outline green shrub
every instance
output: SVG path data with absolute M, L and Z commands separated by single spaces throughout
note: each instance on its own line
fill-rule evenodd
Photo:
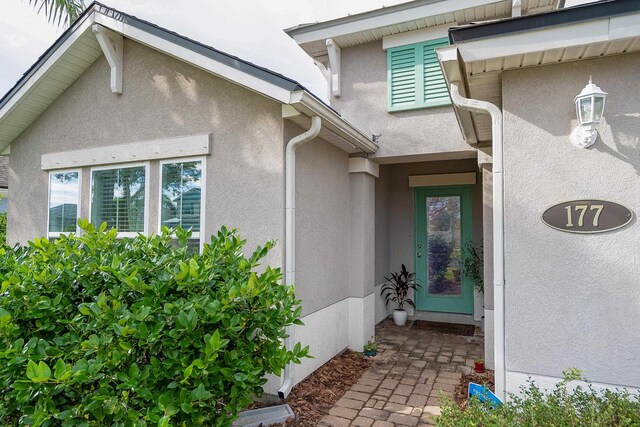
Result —
M 8 213 L 4 212 L 0 214 L 0 247 L 6 244 L 6 232 L 7 218 L 7 214 Z
M 59 240 L 36 239 L 27 247 L 0 249 L 0 388 L 0 425 L 60 426 L 164 426 L 229 425 L 238 412 L 251 403 L 253 396 L 261 394 L 267 373 L 279 374 L 286 364 L 307 356 L 308 350 L 297 344 L 292 352 L 283 348 L 284 326 L 300 323 L 301 310 L 292 287 L 281 285 L 281 271 L 269 267 L 253 272 L 274 244 L 268 243 L 246 258 L 242 252 L 244 242 L 235 233 L 224 228 L 205 245 L 202 254 L 194 254 L 185 249 L 190 232 L 175 229 L 179 244 L 172 242 L 170 230 L 165 229 L 160 236 L 117 239 L 115 230 L 96 229 L 85 221 L 79 221 L 85 233 L 80 237 L 63 235 Z
M 583 380 L 578 370 L 565 371 L 565 379 L 557 384 L 555 389 L 549 392 L 543 391 L 531 380 L 527 387 L 522 388 L 520 396 L 512 396 L 509 401 L 493 410 L 489 403 L 482 403 L 476 398 L 470 401 L 469 407 L 462 410 L 451 400 L 447 400 L 443 406 L 442 415 L 437 418 L 437 427 L 460 427 L 495 426 L 506 427 L 519 426 L 523 427 L 546 426 L 564 427 L 587 426 L 640 426 L 640 397 L 621 390 L 597 392 L 589 383 L 586 388 L 579 386 L 572 390 L 567 384 L 572 380 Z

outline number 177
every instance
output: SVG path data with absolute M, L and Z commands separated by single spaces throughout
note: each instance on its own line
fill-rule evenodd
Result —
M 577 227 L 584 227 L 584 218 L 587 210 L 592 211 L 596 210 L 593 220 L 593 226 L 598 228 L 599 222 L 599 218 L 601 214 L 604 207 L 603 205 L 577 205 L 573 206 L 573 211 L 579 212 Z M 574 225 L 573 221 L 572 208 L 571 206 L 564 207 L 567 211 L 567 227 L 573 227 Z

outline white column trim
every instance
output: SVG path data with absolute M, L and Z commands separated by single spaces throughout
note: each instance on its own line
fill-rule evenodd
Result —
M 350 173 L 366 173 L 371 175 L 378 179 L 379 175 L 379 165 L 366 158 L 360 157 L 353 157 L 349 158 L 348 171 Z
M 477 151 L 478 160 L 478 164 L 481 168 L 484 165 L 489 165 L 493 163 L 492 153 L 492 149 L 491 147 L 488 147 L 484 148 L 478 148 Z

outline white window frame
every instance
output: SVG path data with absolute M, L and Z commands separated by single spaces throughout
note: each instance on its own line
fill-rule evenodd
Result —
M 47 220 L 46 229 L 48 237 L 56 238 L 62 235 L 68 235 L 72 233 L 79 234 L 79 228 L 77 222 L 81 216 L 82 196 L 82 169 L 60 169 L 58 170 L 53 170 L 49 171 L 48 178 L 47 210 Z M 78 173 L 78 201 L 76 219 L 76 226 L 74 232 L 49 232 L 50 218 L 51 186 L 51 176 L 55 174 L 64 173 L 74 173 L 72 172 Z
M 148 235 L 149 223 L 149 207 L 150 197 L 149 190 L 150 186 L 149 182 L 150 168 L 150 164 L 149 160 L 144 162 L 130 163 L 123 163 L 100 166 L 90 168 L 89 179 L 89 221 L 92 222 L 93 194 L 93 171 L 120 169 L 130 168 L 143 166 L 145 169 L 145 180 L 144 223 L 142 232 L 118 232 L 117 238 L 135 237 L 139 234 Z M 93 224 L 97 227 L 101 224 Z
M 192 239 L 198 238 L 199 242 L 200 252 L 203 248 L 205 232 L 206 190 L 206 157 L 200 156 L 195 157 L 190 157 L 167 159 L 159 161 L 158 176 L 159 187 L 158 198 L 158 218 L 157 222 L 159 235 L 162 231 L 162 198 L 163 194 L 162 183 L 162 168 L 164 164 L 184 163 L 200 161 L 202 165 L 201 172 L 201 196 L 200 219 L 200 230 L 198 233 L 192 232 Z

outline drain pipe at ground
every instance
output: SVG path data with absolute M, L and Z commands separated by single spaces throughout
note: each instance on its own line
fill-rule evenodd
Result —
M 285 284 L 290 285 L 295 284 L 295 151 L 298 146 L 317 137 L 321 129 L 321 120 L 319 116 L 312 116 L 309 130 L 291 139 L 286 146 L 285 151 Z M 289 394 L 293 386 L 294 380 L 290 363 L 284 368 L 283 382 L 278 392 L 278 396 L 284 400 Z M 291 326 L 287 326 L 286 333 L 285 346 L 287 350 L 291 350 L 293 338 L 293 330 Z
M 455 81 L 450 83 L 450 92 L 453 103 L 460 108 L 476 112 L 490 114 L 492 121 L 493 193 L 493 232 L 494 254 L 494 298 L 495 382 L 496 395 L 504 401 L 505 397 L 506 377 L 505 352 L 504 278 L 504 189 L 503 166 L 503 145 L 502 112 L 497 106 L 488 102 L 466 98 L 460 95 L 459 88 L 460 82 Z

